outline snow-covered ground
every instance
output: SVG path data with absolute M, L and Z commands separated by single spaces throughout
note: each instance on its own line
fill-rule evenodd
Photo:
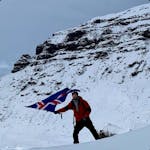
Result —
M 148 126 L 148 127 L 140 129 L 141 130 L 133 131 L 121 135 L 117 135 L 112 137 L 99 140 L 92 142 L 88 142 L 80 144 L 61 146 L 49 147 L 13 147 L 8 147 L 1 150 L 69 150 L 84 149 L 89 150 L 93 149 L 97 150 L 101 149 L 104 150 L 124 150 L 128 149 L 135 150 L 148 150 L 150 149 L 150 145 L 149 141 L 150 137 L 150 126 Z
M 150 148 L 149 137 L 150 139 L 150 127 L 146 127 L 148 128 L 144 128 L 137 131 L 133 131 L 125 134 L 116 136 L 109 138 L 104 139 L 93 142 L 84 143 L 79 145 L 73 145 L 57 147 L 41 148 L 32 148 L 28 150 L 69 150 L 84 149 L 89 150 L 93 149 L 98 150 L 100 149 L 105 150 L 128 150 L 126 149 L 133 150 L 149 150 Z
M 48 147 L 72 144 L 73 121 L 72 112 L 68 111 L 63 115 L 63 119 L 58 115 L 48 112 L 40 111 L 24 107 L 43 99 L 63 88 L 76 88 L 81 90 L 80 95 L 89 102 L 92 108 L 91 118 L 97 130 L 105 129 L 115 133 L 120 134 L 146 126 L 150 124 L 150 74 L 150 60 L 150 39 L 143 36 L 142 33 L 150 27 L 150 4 L 146 4 L 120 13 L 92 19 L 86 24 L 79 27 L 56 33 L 53 37 L 46 41 L 54 44 L 61 43 L 65 43 L 65 39 L 68 33 L 78 30 L 87 30 L 86 38 L 93 40 L 95 38 L 102 36 L 103 40 L 98 43 L 94 48 L 90 48 L 72 51 L 58 51 L 57 55 L 46 61 L 44 60 L 37 60 L 34 56 L 32 62 L 37 65 L 29 65 L 24 69 L 15 73 L 12 73 L 0 79 L 0 148 L 5 149 L 17 148 L 44 147 Z M 79 146 L 91 147 L 98 146 L 108 149 L 109 143 L 114 144 L 114 148 L 118 145 L 115 150 L 121 148 L 117 143 L 125 142 L 123 141 L 129 136 L 137 136 L 140 134 L 144 134 L 150 128 L 147 128 L 137 132 L 131 132 L 134 134 L 127 134 L 96 142 L 78 145 L 75 145 L 74 149 Z M 83 129 L 80 134 L 80 143 L 93 141 L 93 138 L 87 129 Z M 59 108 L 66 105 L 71 99 L 71 94 L 67 98 L 65 103 L 57 106 Z M 102 23 L 94 23 L 97 19 L 101 19 Z M 104 52 L 108 53 L 106 57 L 101 56 Z M 72 149 L 72 145 L 71 147 L 64 147 L 64 148 Z M 139 140 L 140 136 L 136 138 Z

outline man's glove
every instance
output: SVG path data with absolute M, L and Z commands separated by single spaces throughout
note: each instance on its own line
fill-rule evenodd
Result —
M 54 114 L 61 114 L 57 111 L 54 111 Z

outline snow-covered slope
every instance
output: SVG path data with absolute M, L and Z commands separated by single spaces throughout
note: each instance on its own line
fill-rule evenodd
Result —
M 82 144 L 78 144 L 72 145 L 74 144 L 62 146 L 48 147 L 31 147 L 33 148 L 22 147 L 6 148 L 4 149 L 7 150 L 44 150 L 69 150 L 84 149 L 89 150 L 93 149 L 98 150 L 100 149 L 105 150 L 123 150 L 130 149 L 135 150 L 133 149 L 140 150 L 149 150 L 150 146 L 149 140 L 150 136 L 149 131 L 150 133 L 150 128 L 149 126 L 145 128 L 144 128 L 134 131 L 119 135 L 114 136 L 110 138 L 107 138 L 96 141 L 83 143 Z
M 54 147 L 48 148 L 49 147 L 41 148 L 32 148 L 28 150 L 31 150 L 65 150 L 69 150 L 84 149 L 89 150 L 93 149 L 98 150 L 100 149 L 105 150 L 124 150 L 128 149 L 135 150 L 148 150 L 150 149 L 150 145 L 149 140 L 150 136 L 149 131 L 150 133 L 150 127 L 146 127 L 136 131 L 131 132 L 121 135 L 115 136 L 111 138 L 107 138 L 102 140 L 99 140 L 95 142 L 90 142 L 78 145 L 74 145 Z
M 81 89 L 80 95 L 89 102 L 92 108 L 91 117 L 95 126 L 98 130 L 103 129 L 109 130 L 118 134 L 139 128 L 148 125 L 150 122 L 150 73 L 150 13 L 150 4 L 140 6 L 130 9 L 121 13 L 95 18 L 84 24 L 78 27 L 58 32 L 42 44 L 36 47 L 36 56 L 23 55 L 20 59 L 14 66 L 12 73 L 0 79 L 0 147 L 12 147 L 21 146 L 25 147 L 40 146 L 40 147 L 62 145 L 72 143 L 72 138 L 73 122 L 72 112 L 66 112 L 61 120 L 60 116 L 47 112 L 30 109 L 24 107 L 45 98 L 49 95 L 65 87 Z M 85 128 L 80 135 L 80 141 L 84 142 L 93 140 L 93 138 Z M 62 107 L 70 101 L 71 97 L 69 94 L 65 103 L 56 108 Z

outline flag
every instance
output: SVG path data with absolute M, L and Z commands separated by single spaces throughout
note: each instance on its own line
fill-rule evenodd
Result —
M 34 108 L 36 109 L 49 111 L 54 112 L 55 110 L 56 105 L 59 104 L 60 104 L 65 101 L 66 98 L 68 94 L 75 91 L 80 91 L 77 89 L 70 89 L 66 88 L 62 90 L 61 90 L 45 99 L 38 102 L 29 106 L 26 106 L 30 108 Z

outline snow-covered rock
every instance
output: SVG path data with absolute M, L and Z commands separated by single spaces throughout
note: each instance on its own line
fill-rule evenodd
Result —
M 23 69 L 30 64 L 31 56 L 27 54 L 23 54 L 25 55 L 22 55 L 20 59 L 14 64 L 14 69 L 13 67 L 12 73 L 14 73 Z

